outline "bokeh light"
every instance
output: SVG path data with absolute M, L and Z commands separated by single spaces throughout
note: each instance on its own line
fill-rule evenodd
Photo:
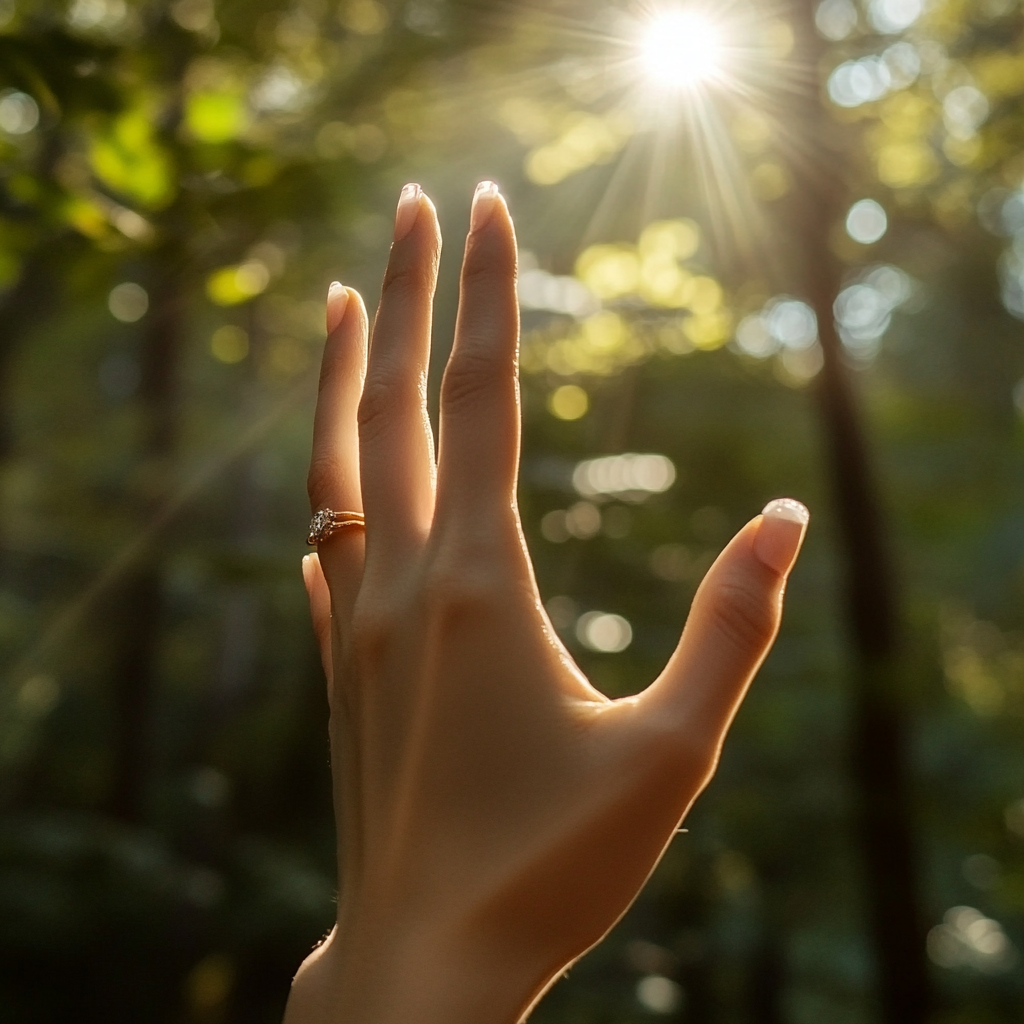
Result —
M 815 23 L 818 30 L 826 39 L 837 42 L 845 39 L 856 29 L 858 22 L 858 12 L 851 0 L 823 0 L 815 10 Z
M 210 345 L 211 353 L 218 361 L 228 365 L 240 362 L 247 357 L 249 350 L 249 338 L 247 333 L 240 327 L 233 325 L 224 325 L 216 330 L 212 335 Z
M 15 90 L 7 90 L 0 93 L 0 130 L 10 135 L 22 135 L 31 132 L 37 125 L 39 121 L 39 109 L 34 99 L 26 93 Z
M 840 292 L 834 303 L 834 311 L 841 340 L 849 352 L 863 361 L 869 361 L 877 354 L 881 339 L 891 322 L 892 314 L 909 300 L 913 291 L 913 285 L 908 275 L 897 267 L 883 265 L 870 268 Z
M 927 942 L 928 953 L 933 962 L 945 968 L 968 967 L 985 974 L 1000 974 L 1012 969 L 1018 961 L 1019 954 L 999 922 L 984 915 L 981 911 L 969 906 L 957 906 L 947 912 L 942 923 L 929 932 Z
M 545 539 L 553 543 L 563 543 L 571 538 L 582 540 L 588 540 L 598 535 L 602 526 L 602 517 L 599 508 L 590 501 L 578 501 L 567 510 L 554 510 L 546 514 L 541 521 L 541 532 Z
M 847 215 L 846 222 L 846 231 L 853 240 L 863 244 L 872 244 L 882 238 L 888 228 L 888 217 L 883 207 L 876 201 L 872 199 L 862 199 L 852 205 Z
M 671 979 L 661 975 L 647 975 L 637 983 L 636 995 L 638 1002 L 649 1012 L 661 1015 L 668 1015 L 676 1012 L 683 1006 L 683 991 L 680 985 Z
M 145 289 L 139 284 L 132 282 L 123 282 L 112 289 L 108 297 L 108 307 L 113 317 L 122 323 L 132 323 L 141 319 L 149 309 L 149 296 Z
M 877 31 L 884 34 L 896 34 L 911 26 L 923 13 L 923 0 L 871 0 L 868 9 L 869 21 Z
M 780 343 L 774 336 L 768 326 L 763 316 L 759 314 L 752 314 L 743 318 L 737 327 L 735 337 L 736 343 L 740 350 L 746 354 L 759 359 L 767 358 L 778 351 Z
M 888 90 L 891 83 L 891 76 L 887 66 L 881 57 L 873 55 L 859 60 L 848 61 L 841 64 L 834 70 L 828 81 L 828 92 L 832 101 L 841 107 L 852 108 L 873 100 L 880 99 Z
M 599 301 L 585 283 L 574 277 L 554 275 L 537 268 L 522 270 L 518 280 L 518 295 L 521 308 L 527 310 L 538 310 L 567 315 L 579 318 L 598 312 L 600 306 Z
M 628 620 L 617 614 L 598 611 L 591 611 L 581 616 L 577 622 L 576 631 L 577 639 L 588 649 L 603 653 L 620 653 L 629 647 L 633 638 L 632 628 Z
M 990 107 L 986 95 L 973 85 L 965 84 L 952 89 L 943 98 L 943 118 L 946 129 L 955 139 L 972 139 L 988 116 Z
M 772 336 L 783 346 L 792 349 L 805 349 L 813 345 L 817 338 L 817 318 L 812 308 L 802 300 L 785 297 L 781 297 L 770 302 L 765 308 L 764 316 L 767 327 Z
M 621 455 L 603 457 L 584 461 L 578 464 L 573 474 L 572 481 L 577 492 L 583 496 L 614 495 L 634 500 L 642 501 L 652 494 L 662 493 L 670 488 L 676 479 L 676 469 L 670 459 L 663 455 L 626 453 Z
M 251 259 L 238 266 L 229 266 L 216 271 L 207 279 L 207 295 L 214 303 L 224 306 L 236 305 L 262 293 L 271 281 L 271 271 L 263 260 Z
M 574 421 L 583 417 L 589 409 L 589 399 L 586 391 L 577 385 L 567 384 L 556 388 L 550 395 L 548 401 L 548 407 L 551 413 L 557 418 L 564 421 Z

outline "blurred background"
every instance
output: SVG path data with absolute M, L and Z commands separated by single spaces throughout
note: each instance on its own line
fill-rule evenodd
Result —
M 437 303 L 436 378 L 449 345 L 471 188 L 483 177 L 502 184 L 521 238 L 525 443 L 520 500 L 549 616 L 581 666 L 611 696 L 642 689 L 668 658 L 700 577 L 731 533 L 776 495 L 800 497 L 814 512 L 806 549 L 791 581 L 783 631 L 732 731 L 719 772 L 636 906 L 603 945 L 568 972 L 533 1016 L 539 1024 L 982 1024 L 1024 1021 L 1024 9 L 1018 0 L 735 0 L 714 4 L 618 0 L 0 0 L 0 1022 L 277 1022 L 294 968 L 332 922 L 335 894 L 325 695 L 298 570 L 308 518 L 304 482 L 327 285 L 335 278 L 360 288 L 374 305 L 400 185 L 419 180 L 437 203 L 449 241 Z

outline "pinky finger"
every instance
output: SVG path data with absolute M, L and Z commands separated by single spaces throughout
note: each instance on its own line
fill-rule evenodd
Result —
M 304 557 L 302 561 L 303 578 L 309 601 L 313 627 L 328 685 L 328 694 L 332 692 L 333 674 L 332 643 L 331 626 L 332 622 L 331 597 L 318 555 L 314 553 Z

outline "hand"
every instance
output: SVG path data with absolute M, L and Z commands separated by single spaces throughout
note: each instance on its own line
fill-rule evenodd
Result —
M 342 529 L 304 561 L 304 574 L 329 684 L 331 745 L 342 882 L 336 929 L 299 970 L 286 1014 L 287 1024 L 516 1024 L 569 964 L 602 939 L 635 898 L 714 769 L 725 732 L 777 632 L 785 581 L 806 531 L 807 512 L 797 501 L 774 502 L 733 538 L 702 582 L 678 647 L 661 676 L 639 696 L 611 701 L 591 686 L 560 642 L 544 613 L 518 516 L 516 498 L 520 427 L 515 236 L 506 205 L 495 187 L 486 182 L 477 189 L 463 267 L 456 337 L 442 385 L 439 452 L 436 462 L 425 404 L 431 313 L 441 238 L 433 206 L 415 185 L 405 187 L 367 362 L 367 315 L 358 293 L 332 285 L 309 485 L 312 508 L 366 512 L 366 530 Z

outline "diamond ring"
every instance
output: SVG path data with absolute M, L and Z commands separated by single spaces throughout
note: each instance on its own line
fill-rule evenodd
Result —
M 365 519 L 362 513 L 347 511 L 335 511 L 327 507 L 316 512 L 313 516 L 310 524 L 307 542 L 310 546 L 314 546 L 326 540 L 336 532 L 342 529 L 350 527 L 365 528 Z

